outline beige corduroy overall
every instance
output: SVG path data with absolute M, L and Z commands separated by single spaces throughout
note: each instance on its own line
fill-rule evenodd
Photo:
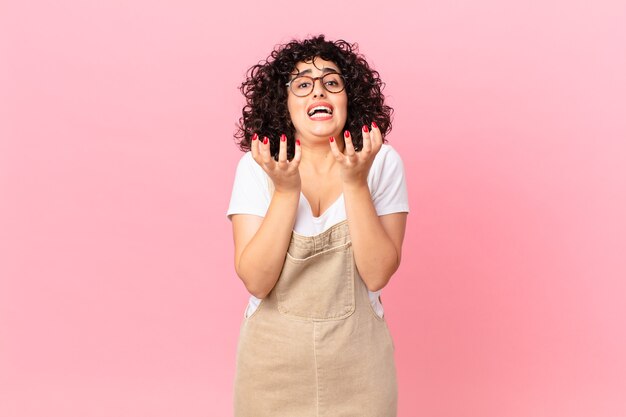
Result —
M 397 401 L 397 390 L 393 343 L 385 321 L 375 313 L 370 303 L 367 289 L 356 268 L 346 220 L 315 236 L 303 236 L 293 232 L 283 269 L 274 288 L 251 315 L 242 322 L 238 347 L 234 396 L 235 417 L 396 417 Z

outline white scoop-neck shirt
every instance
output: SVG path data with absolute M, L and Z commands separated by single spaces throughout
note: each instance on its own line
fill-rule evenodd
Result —
M 401 212 L 409 212 L 408 196 L 403 164 L 399 154 L 389 145 L 383 144 L 373 162 L 368 175 L 368 184 L 375 209 L 379 216 Z M 227 213 L 229 220 L 233 214 L 249 214 L 264 217 L 271 201 L 271 195 L 269 189 L 269 178 L 263 170 L 253 159 L 251 153 L 247 152 L 242 157 L 237 166 L 231 198 Z M 295 233 L 306 236 L 313 236 L 323 232 L 338 223 L 346 219 L 345 205 L 343 193 L 318 217 L 313 216 L 312 210 L 305 196 L 301 192 L 294 228 Z M 384 313 L 380 300 L 380 291 L 373 292 L 369 291 L 369 296 L 373 309 L 382 318 Z M 244 316 L 249 317 L 259 305 L 261 300 L 251 295 Z

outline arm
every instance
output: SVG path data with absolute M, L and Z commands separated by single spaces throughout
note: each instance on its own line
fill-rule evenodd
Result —
M 344 196 L 346 204 L 346 213 L 351 236 L 356 265 L 363 280 L 370 291 L 376 291 L 382 289 L 388 282 L 400 265 L 403 239 L 405 231 L 407 213 L 395 213 L 383 216 L 378 216 L 372 200 L 367 181 L 368 174 L 375 157 L 382 146 L 382 135 L 374 123 L 371 133 L 367 128 L 363 128 L 363 148 L 360 153 L 355 152 L 349 133 L 344 136 L 345 147 L 343 154 L 338 148 L 335 142 L 331 141 L 331 148 L 336 158 L 342 165 L 342 176 Z
M 235 268 L 237 273 L 250 293 L 258 298 L 264 298 L 273 288 L 279 277 L 290 241 L 300 196 L 300 180 L 298 168 L 301 152 L 299 144 L 296 144 L 296 151 L 293 161 L 286 161 L 286 141 L 281 141 L 278 162 L 274 161 L 270 154 L 268 143 L 259 144 L 259 140 L 253 139 L 251 149 L 253 157 L 270 177 L 274 184 L 275 190 L 265 217 L 260 217 L 252 215 L 233 215 L 232 220 L 235 249 Z
M 383 288 L 389 281 L 391 277 L 399 267 L 401 260 L 402 245 L 405 232 L 407 213 L 395 213 L 379 217 L 373 204 L 367 182 L 363 185 L 344 186 L 344 195 L 346 203 L 346 211 L 356 265 L 360 275 L 370 291 L 377 291 Z

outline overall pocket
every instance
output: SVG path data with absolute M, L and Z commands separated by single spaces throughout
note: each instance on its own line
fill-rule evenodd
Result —
M 343 244 L 302 259 L 298 259 L 287 253 L 283 269 L 276 285 L 277 308 L 281 314 L 297 318 L 311 320 L 334 320 L 346 318 L 355 311 L 354 276 L 355 268 L 352 251 L 351 242 Z

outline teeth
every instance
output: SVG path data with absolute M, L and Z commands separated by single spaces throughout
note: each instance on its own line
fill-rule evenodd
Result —
M 318 110 L 325 111 L 329 114 L 332 114 L 332 110 L 329 108 L 325 106 L 317 106 L 313 108 L 308 112 L 309 117 L 310 116 L 312 115 Z
M 325 113 L 317 113 L 315 114 L 310 116 L 311 119 L 320 118 L 324 118 L 329 117 L 329 114 Z

